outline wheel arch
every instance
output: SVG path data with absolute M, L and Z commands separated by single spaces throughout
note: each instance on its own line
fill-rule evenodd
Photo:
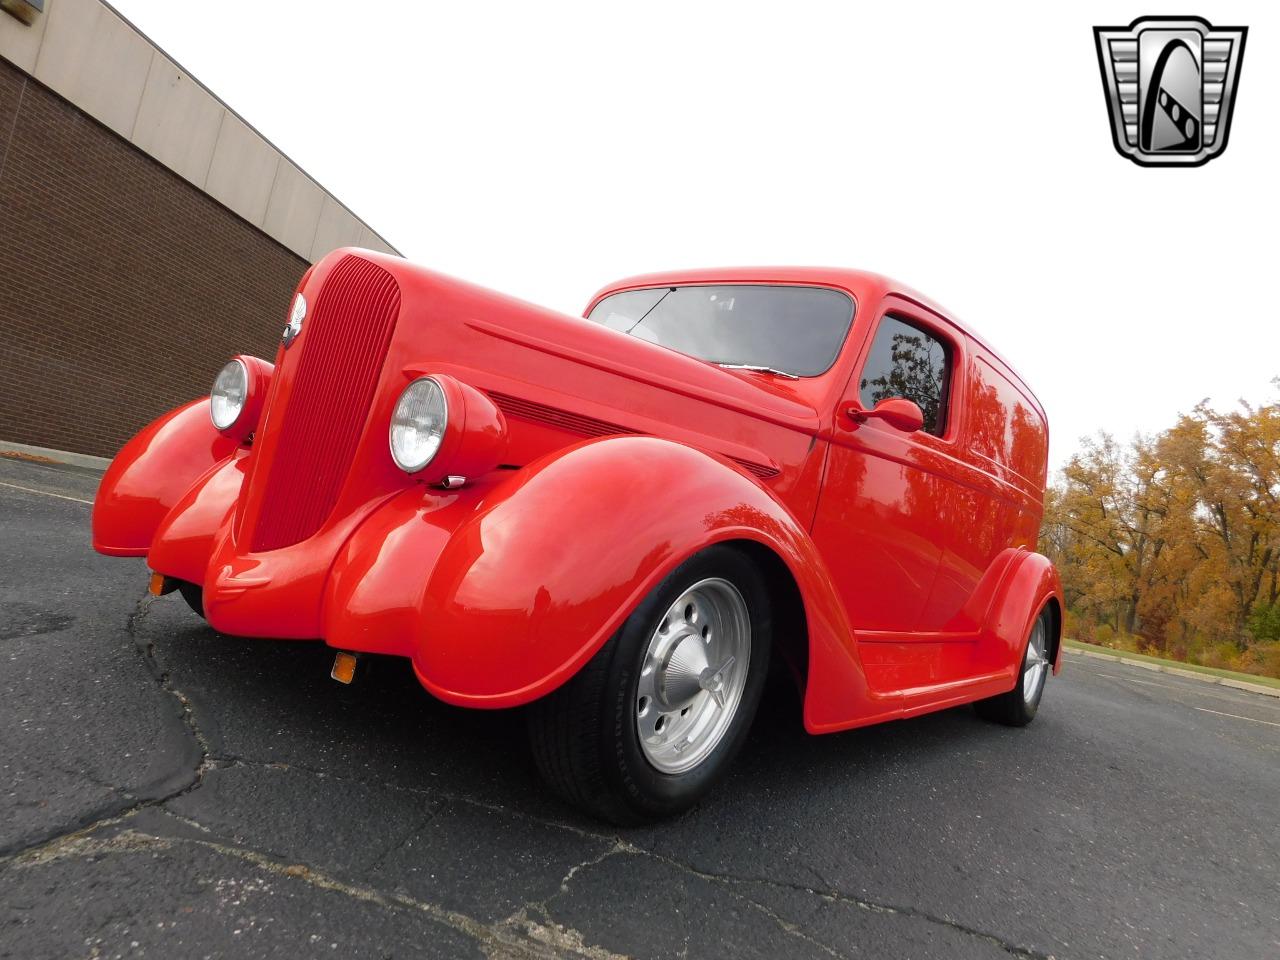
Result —
M 1011 683 L 1016 682 L 1028 638 L 1036 619 L 1047 609 L 1051 610 L 1054 672 L 1058 672 L 1062 624 L 1063 598 L 1059 576 L 1052 562 L 1042 554 L 1020 549 L 1013 559 L 1009 573 L 1003 578 L 983 623 L 982 638 L 996 658 L 994 664 L 1006 671 Z
M 745 555 L 756 567 L 764 579 L 769 591 L 771 618 L 770 628 L 772 653 L 782 657 L 802 697 L 808 681 L 810 647 L 808 622 L 805 613 L 803 596 L 793 573 L 780 555 L 766 544 L 752 540 L 741 539 L 726 541 L 724 545 L 734 549 Z
M 810 535 L 771 491 L 733 465 L 700 450 L 660 438 L 627 436 L 586 441 L 530 465 L 490 492 L 441 545 L 415 613 L 411 656 L 418 676 L 429 691 L 448 702 L 475 707 L 509 707 L 535 700 L 566 682 L 611 637 L 646 595 L 679 564 L 707 546 L 730 543 L 746 553 L 766 575 L 780 616 L 781 649 L 805 679 L 805 723 L 809 729 L 825 729 L 873 709 L 842 604 Z M 662 490 L 659 506 L 652 492 Z

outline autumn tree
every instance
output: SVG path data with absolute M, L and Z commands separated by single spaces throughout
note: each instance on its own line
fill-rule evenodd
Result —
M 1062 575 L 1068 607 L 1081 633 L 1103 629 L 1139 646 L 1181 657 L 1196 657 L 1226 646 L 1244 666 L 1274 660 L 1280 670 L 1280 455 L 1280 403 L 1256 407 L 1243 403 L 1225 414 L 1202 402 L 1163 433 L 1121 444 L 1105 432 L 1084 442 L 1062 471 L 1060 480 L 1047 494 L 1041 548 L 1055 560 Z

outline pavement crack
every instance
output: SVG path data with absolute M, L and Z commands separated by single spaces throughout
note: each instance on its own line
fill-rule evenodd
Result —
M 147 595 L 141 599 L 127 620 L 126 628 L 128 635 L 149 671 L 161 689 L 175 699 L 180 706 L 182 719 L 200 748 L 201 758 L 194 773 L 197 783 L 209 765 L 212 754 L 210 743 L 199 726 L 191 702 L 185 693 L 173 682 L 171 674 L 162 665 L 156 655 L 155 643 L 143 640 L 139 635 L 139 626 L 148 614 L 152 606 L 159 598 Z
M 128 790 L 96 781 L 81 772 L 82 776 L 99 786 L 109 788 L 124 801 L 110 808 L 100 808 L 86 814 L 65 829 L 5 847 L 0 847 L 0 863 L 10 861 L 44 849 L 55 848 L 63 842 L 84 836 L 104 827 L 113 825 L 147 808 L 159 807 L 197 788 L 214 764 L 209 743 L 197 723 L 191 703 L 184 693 L 172 683 L 171 677 L 156 658 L 154 644 L 140 640 L 138 626 L 150 611 L 151 606 L 158 598 L 145 596 L 135 606 L 125 622 L 126 633 L 161 690 L 176 700 L 181 708 L 179 716 L 199 748 L 199 757 L 191 773 L 177 787 L 162 794 L 138 800 Z
M 820 889 L 767 877 L 748 877 L 705 871 L 679 860 L 651 851 L 640 851 L 652 858 L 706 880 L 732 886 L 746 886 L 751 885 L 773 887 L 818 897 L 828 902 L 846 904 L 883 915 L 908 917 L 946 928 L 993 945 L 1011 956 L 1033 960 L 1055 960 L 1054 956 L 1005 940 L 997 935 L 918 908 L 888 903 L 855 896 L 833 888 Z M 767 912 L 773 912 L 749 898 L 744 898 Z M 794 932 L 806 939 L 811 939 L 797 927 Z M 832 952 L 830 948 L 813 940 L 817 946 Z M 775 916 L 780 925 L 787 923 Z
M 8 864 L 40 859 L 46 852 L 58 850 L 69 844 L 74 844 L 98 830 L 119 824 L 131 817 L 143 808 L 143 804 L 135 804 L 106 813 L 78 823 L 73 828 L 49 835 L 29 843 L 13 845 L 0 851 L 0 864 Z
M 411 840 L 420 834 L 423 829 L 439 814 L 441 807 L 437 805 L 430 805 L 427 810 L 426 815 L 405 831 L 398 840 L 390 844 L 369 863 L 364 869 L 369 874 L 375 874 L 392 855 L 404 849 Z
M 558 923 L 537 906 L 533 905 L 521 909 L 499 924 L 501 928 L 518 934 L 548 950 L 548 956 L 561 957 L 567 956 L 587 958 L 587 960 L 628 960 L 627 956 L 613 952 L 599 946 L 587 944 L 584 937 L 579 931 Z
M 555 940 L 563 934 L 573 941 L 573 932 L 559 927 L 550 917 L 550 904 L 567 889 L 579 873 L 615 855 L 628 854 L 649 857 L 709 881 L 730 885 L 753 885 L 771 886 L 809 894 L 833 902 L 845 903 L 882 914 L 910 917 L 953 930 L 996 946 L 1010 955 L 1028 960 L 1054 960 L 1051 956 L 1004 940 L 997 936 L 921 910 L 856 897 L 838 890 L 832 885 L 812 887 L 765 877 L 744 877 L 704 871 L 683 862 L 631 844 L 619 836 L 597 832 L 537 816 L 502 805 L 432 787 L 415 787 L 347 776 L 304 765 L 225 754 L 211 757 L 210 763 L 300 772 L 312 776 L 413 794 L 512 816 L 588 839 L 612 844 L 600 854 L 572 866 L 562 879 L 556 893 L 542 901 L 526 904 L 502 923 L 517 927 L 537 926 L 540 935 Z M 767 916 L 785 932 L 805 940 L 832 956 L 841 957 L 840 953 L 828 945 L 816 940 L 754 899 L 738 893 L 741 899 Z M 394 851 L 393 847 L 380 860 Z
M 542 906 L 558 895 L 566 893 L 575 876 L 582 870 L 598 865 L 608 858 L 621 854 L 643 854 L 641 850 L 618 838 L 613 846 L 594 856 L 572 866 L 561 879 L 557 893 L 543 901 Z
M 184 846 L 200 847 L 246 863 L 277 876 L 384 908 L 417 912 L 474 940 L 488 957 L 527 960 L 550 960 L 567 956 L 596 960 L 623 960 L 617 955 L 585 943 L 580 933 L 553 923 L 535 920 L 522 911 L 514 917 L 488 925 L 468 915 L 403 893 L 383 891 L 369 885 L 345 881 L 309 866 L 278 859 L 251 848 L 198 837 L 165 837 L 127 828 L 109 836 L 92 836 L 86 829 L 15 856 L 13 866 L 19 869 L 39 866 L 65 859 L 140 853 L 154 853 Z
M 302 773 L 310 776 L 418 795 L 441 801 L 462 804 L 515 817 L 592 840 L 611 843 L 608 849 L 571 867 L 562 878 L 557 891 L 543 901 L 526 904 L 499 924 L 483 928 L 490 931 L 501 930 L 522 937 L 522 949 L 534 946 L 551 948 L 550 957 L 566 950 L 576 956 L 612 960 L 615 955 L 584 943 L 580 934 L 557 924 L 550 915 L 550 903 L 567 890 L 579 872 L 619 854 L 646 856 L 703 879 L 729 886 L 770 886 L 816 896 L 830 902 L 844 903 L 884 915 L 909 917 L 952 930 L 995 946 L 1011 956 L 1033 960 L 1055 960 L 1052 956 L 1005 940 L 993 934 L 917 908 L 881 902 L 848 894 L 827 883 L 817 888 L 766 877 L 746 877 L 704 871 L 684 862 L 635 846 L 619 836 L 596 832 L 476 798 L 431 787 L 415 787 L 343 775 L 306 765 L 227 754 L 213 754 L 196 724 L 188 701 L 156 663 L 157 678 L 163 689 L 177 697 L 202 750 L 202 764 L 193 782 L 163 799 L 142 804 L 138 808 L 164 803 L 196 788 L 208 768 L 225 765 L 264 768 Z M 770 919 L 786 933 L 806 941 L 831 956 L 839 958 L 845 956 L 827 944 L 818 941 L 762 903 L 735 891 L 735 895 Z M 435 810 L 378 858 L 375 866 L 399 849 L 437 814 Z M 377 894 L 388 902 L 408 906 L 420 903 L 402 894 Z M 151 602 L 140 602 L 138 616 L 144 616 Z M 540 954 L 498 953 L 490 955 L 544 956 Z M 300 865 L 296 869 L 325 876 Z
M 818 940 L 806 932 L 798 925 L 783 918 L 770 908 L 749 897 L 741 897 L 750 905 L 765 915 L 787 934 L 809 943 L 825 953 L 840 960 L 846 960 L 846 955 L 838 951 L 829 945 Z
M 542 931 L 558 930 L 562 935 L 574 936 L 576 931 L 562 927 L 554 921 L 550 904 L 560 896 L 568 893 L 570 885 L 579 873 L 615 856 L 624 855 L 654 858 L 689 873 L 696 873 L 681 865 L 661 858 L 618 837 L 612 846 L 599 853 L 572 866 L 561 879 L 558 890 L 544 900 L 527 904 L 506 920 L 508 924 L 522 925 L 537 924 Z M 797 925 L 786 920 L 764 904 L 733 890 L 730 894 L 766 916 L 785 933 L 805 941 L 833 957 L 844 960 L 844 955 L 806 933 Z M 614 957 L 613 953 L 601 953 L 601 957 Z

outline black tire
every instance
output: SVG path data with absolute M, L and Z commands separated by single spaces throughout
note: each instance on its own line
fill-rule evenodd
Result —
M 191 609 L 202 619 L 206 619 L 203 607 L 203 591 L 201 586 L 190 582 L 180 581 L 178 585 L 178 591 Z
M 768 591 L 760 571 L 744 554 L 728 546 L 713 546 L 690 558 L 667 577 L 646 598 L 621 628 L 572 679 L 528 709 L 528 730 L 535 764 L 548 785 L 567 802 L 594 816 L 619 825 L 633 825 L 676 814 L 693 805 L 715 785 L 743 745 L 760 700 L 769 666 L 771 619 Z M 640 670 L 650 639 L 667 610 L 686 590 L 708 578 L 721 578 L 734 586 L 745 601 L 750 622 L 750 654 L 745 685 L 730 724 L 710 753 L 689 771 L 676 774 L 662 772 L 649 762 L 641 747 L 635 708 Z
M 1032 641 L 1038 628 L 1043 630 L 1045 655 L 1051 652 L 1053 623 L 1052 614 L 1046 606 L 1034 621 L 1026 642 L 1018 676 L 1013 689 L 1003 694 L 975 702 L 974 707 L 978 715 L 984 719 L 1009 726 L 1018 727 L 1026 726 L 1035 718 L 1051 669 L 1048 665 L 1042 671 L 1033 695 L 1029 700 L 1024 693 L 1024 682 L 1033 648 Z

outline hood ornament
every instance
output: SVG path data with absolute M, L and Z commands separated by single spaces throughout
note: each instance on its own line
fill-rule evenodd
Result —
M 307 308 L 306 300 L 300 291 L 295 297 L 292 305 L 288 322 L 283 331 L 282 338 L 283 346 L 287 349 L 300 333 Z

